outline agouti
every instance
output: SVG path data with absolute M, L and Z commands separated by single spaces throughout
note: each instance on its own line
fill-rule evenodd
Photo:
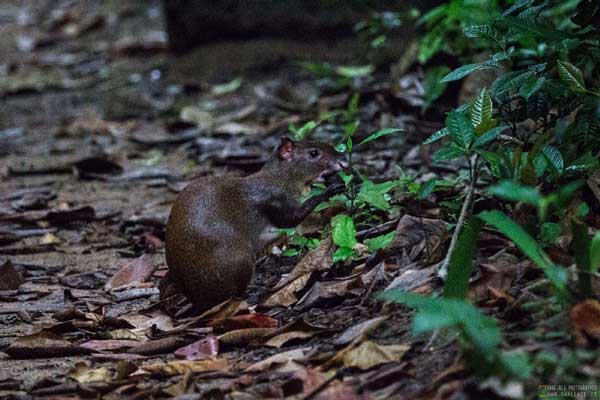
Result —
M 257 256 L 280 235 L 278 229 L 296 227 L 321 202 L 339 192 L 343 185 L 338 183 L 330 186 L 321 194 L 300 203 L 303 193 L 310 183 L 323 180 L 348 166 L 341 156 L 330 145 L 314 142 L 294 142 L 284 137 L 275 153 L 260 171 L 247 177 L 215 177 L 198 179 L 186 187 L 178 196 L 171 210 L 166 231 L 166 260 L 169 270 L 166 280 L 175 284 L 176 290 L 180 291 L 200 310 L 205 310 L 230 298 L 235 298 L 243 295 L 253 275 Z

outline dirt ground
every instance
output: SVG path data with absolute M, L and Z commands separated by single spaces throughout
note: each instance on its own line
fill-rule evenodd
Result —
M 322 95 L 314 102 L 315 83 L 294 67 L 253 62 L 220 68 L 219 64 L 236 62 L 205 55 L 224 52 L 215 44 L 191 56 L 177 59 L 168 54 L 159 2 L 0 1 L 0 172 L 0 270 L 3 283 L 0 292 L 0 352 L 0 397 L 21 399 L 97 397 L 209 399 L 294 398 L 351 399 L 434 398 L 440 387 L 454 388 L 465 385 L 463 367 L 453 338 L 411 337 L 408 311 L 377 301 L 373 295 L 399 277 L 401 286 L 428 292 L 439 286 L 429 267 L 440 260 L 441 251 L 423 251 L 425 241 L 447 239 L 437 230 L 428 238 L 403 231 L 411 245 L 377 266 L 365 266 L 364 260 L 341 268 L 313 267 L 301 286 L 280 285 L 282 277 L 308 263 L 303 255 L 291 258 L 268 255 L 259 265 L 246 302 L 234 302 L 202 319 L 171 318 L 159 308 L 157 283 L 165 273 L 164 229 L 169 209 L 177 193 L 194 177 L 210 175 L 245 175 L 259 169 L 291 122 L 301 124 L 324 111 L 346 107 L 348 95 Z M 403 127 L 407 135 L 386 139 L 359 156 L 358 163 L 374 178 L 397 176 L 399 170 L 425 169 L 418 144 L 441 124 L 422 120 L 407 101 L 390 95 L 389 81 L 383 88 L 368 82 L 362 89 L 360 111 L 362 136 L 385 126 Z M 135 265 L 144 277 L 128 276 L 118 291 L 105 286 L 122 267 Z M 442 217 L 433 203 L 422 209 L 406 203 L 406 213 L 436 219 Z M 324 123 L 315 131 L 315 138 L 331 138 L 341 127 Z M 297 300 L 267 300 L 274 287 L 283 288 Z M 197 358 L 175 350 L 203 339 Z M 238 73 L 243 79 L 239 88 L 231 90 L 217 84 L 231 81 Z M 226 44 L 241 54 L 254 54 L 251 45 Z

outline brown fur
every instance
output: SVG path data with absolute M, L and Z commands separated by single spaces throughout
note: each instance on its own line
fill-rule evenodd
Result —
M 288 139 L 284 139 L 275 156 L 257 173 L 244 178 L 232 177 L 198 179 L 186 187 L 179 195 L 172 208 L 166 231 L 166 260 L 170 270 L 170 277 L 181 291 L 200 309 L 206 309 L 230 298 L 242 296 L 253 275 L 257 254 L 276 237 L 276 229 L 295 226 L 321 201 L 333 194 L 329 192 L 316 199 L 301 205 L 299 201 L 304 187 L 323 174 L 338 171 L 343 163 L 338 154 L 329 146 L 320 143 L 310 142 L 291 144 Z M 317 158 L 313 157 L 315 149 L 321 155 Z

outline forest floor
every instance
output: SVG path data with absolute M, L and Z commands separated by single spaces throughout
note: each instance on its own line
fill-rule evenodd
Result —
M 450 234 L 438 198 L 416 203 L 411 197 L 393 199 L 403 209 L 398 222 L 382 226 L 397 230 L 395 253 L 373 266 L 364 258 L 339 268 L 332 267 L 330 241 L 295 257 L 266 256 L 261 260 L 245 301 L 233 301 L 198 318 L 172 318 L 159 308 L 157 284 L 166 271 L 163 245 L 165 222 L 176 195 L 192 178 L 211 175 L 245 175 L 260 168 L 291 122 L 300 125 L 326 111 L 347 110 L 349 93 L 322 94 L 312 78 L 294 66 L 256 65 L 240 70 L 242 80 L 223 85 L 236 75 L 220 70 L 221 59 L 193 69 L 194 60 L 169 55 L 159 2 L 102 2 L 4 1 L 0 1 L 0 103 L 0 352 L 0 395 L 12 398 L 51 397 L 159 398 L 212 399 L 290 398 L 305 399 L 434 399 L 469 390 L 470 379 L 453 336 L 412 336 L 408 311 L 375 299 L 376 293 L 390 286 L 427 294 L 441 287 L 433 268 L 443 258 Z M 357 154 L 356 164 L 373 180 L 412 174 L 423 182 L 432 176 L 429 160 L 431 149 L 421 149 L 422 140 L 441 127 L 439 110 L 429 122 L 419 114 L 419 81 L 408 75 L 398 89 L 394 82 L 373 80 L 360 85 L 360 104 L 353 112 L 361 121 L 359 137 L 386 127 L 404 128 L 404 134 L 383 139 Z M 483 240 L 488 264 L 476 278 L 471 296 L 491 307 L 503 307 L 513 299 L 506 291 L 529 267 L 507 251 L 507 240 L 491 235 Z M 327 140 L 343 131 L 339 124 L 321 123 L 312 137 Z M 358 226 L 365 238 L 373 226 Z

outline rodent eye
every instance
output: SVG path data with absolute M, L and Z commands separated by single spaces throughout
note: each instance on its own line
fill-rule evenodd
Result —
M 319 157 L 320 153 L 318 150 L 314 149 L 311 149 L 309 153 L 310 157 L 315 158 Z

